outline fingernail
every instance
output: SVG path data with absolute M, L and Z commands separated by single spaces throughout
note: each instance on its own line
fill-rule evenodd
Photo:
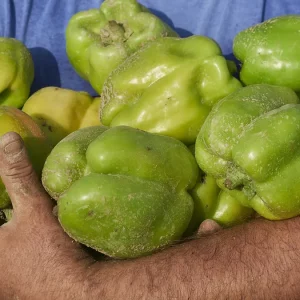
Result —
M 23 148 L 22 142 L 21 144 L 19 141 L 14 141 L 5 146 L 4 151 L 5 154 L 10 155 L 15 155 L 21 152 Z
M 24 146 L 23 143 L 23 142 L 18 134 L 14 132 L 10 132 L 5 134 L 0 138 L 0 143 L 3 153 L 4 153 L 9 156 L 13 156 L 16 155 L 22 151 Z

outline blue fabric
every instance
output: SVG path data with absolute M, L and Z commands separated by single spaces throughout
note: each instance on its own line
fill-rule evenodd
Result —
M 99 7 L 102 1 L 96 0 L 0 0 L 0 36 L 14 37 L 24 42 L 31 52 L 35 63 L 35 79 L 32 89 L 32 93 L 42 87 L 52 85 L 79 90 L 84 90 L 96 95 L 90 85 L 79 77 L 69 64 L 64 48 L 65 44 L 64 32 L 69 19 L 76 12 L 87 9 Z M 287 14 L 300 14 L 300 1 L 294 0 L 210 0 L 139 0 L 156 14 L 177 30 L 182 37 L 197 34 L 206 35 L 216 40 L 220 45 L 225 55 L 231 56 L 233 39 L 237 32 L 257 23 L 275 16 Z

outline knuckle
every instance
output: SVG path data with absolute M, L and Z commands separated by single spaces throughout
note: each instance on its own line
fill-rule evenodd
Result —
M 21 179 L 28 178 L 32 177 L 34 175 L 34 171 L 32 166 L 27 162 L 22 161 L 20 162 L 16 162 L 12 164 L 6 169 L 5 176 L 9 178 L 11 179 L 9 180 L 17 180 Z

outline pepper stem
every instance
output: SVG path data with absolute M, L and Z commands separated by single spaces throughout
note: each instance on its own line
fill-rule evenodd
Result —
M 110 45 L 116 42 L 122 42 L 126 40 L 125 33 L 125 29 L 123 25 L 124 24 L 118 23 L 114 20 L 110 20 L 106 26 L 100 30 L 100 36 L 102 43 L 106 46 Z
M 256 193 L 255 186 L 252 179 L 246 174 L 237 166 L 231 166 L 228 170 L 226 177 L 223 183 L 226 188 L 230 190 L 238 190 L 242 191 L 249 200 L 253 198 L 254 197 Z

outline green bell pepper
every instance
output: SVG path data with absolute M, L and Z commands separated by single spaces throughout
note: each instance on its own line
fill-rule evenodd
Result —
M 203 171 L 217 179 L 218 185 L 241 202 L 245 206 L 251 207 L 264 217 L 272 220 L 289 218 L 300 214 L 300 194 L 299 190 L 300 182 L 300 127 L 300 109 L 299 100 L 294 91 L 286 87 L 274 86 L 263 84 L 258 84 L 245 87 L 226 97 L 215 106 L 206 120 L 197 138 L 195 149 L 197 162 Z
M 190 234 L 196 231 L 204 220 L 209 219 L 213 220 L 224 228 L 233 226 L 244 222 L 253 216 L 254 212 L 252 208 L 244 206 L 232 195 L 219 187 L 215 178 L 211 176 L 207 175 L 201 178 L 196 185 L 190 192 L 194 201 L 194 212 L 189 226 L 187 232 Z
M 69 21 L 66 31 L 66 50 L 70 62 L 79 75 L 90 82 L 94 89 L 100 94 L 102 90 L 103 83 L 111 71 L 121 63 L 126 57 L 140 48 L 146 43 L 159 37 L 170 36 L 178 36 L 177 33 L 161 20 L 150 12 L 147 8 L 140 4 L 135 0 L 107 0 L 102 3 L 100 9 L 93 9 L 75 14 Z
M 99 125 L 78 130 L 69 135 L 56 146 L 48 157 L 43 170 L 42 179 L 43 185 L 51 196 L 58 201 L 58 218 L 65 231 L 74 239 L 109 256 L 120 258 L 129 258 L 148 254 L 179 239 L 186 229 L 190 221 L 193 211 L 193 200 L 188 191 L 195 186 L 198 175 L 198 167 L 195 159 L 186 146 L 176 139 L 152 134 L 128 127 L 122 126 L 109 129 Z
M 148 44 L 142 49 L 136 52 L 111 73 L 104 85 L 102 94 L 101 123 L 107 126 L 114 126 L 125 125 L 151 132 L 169 136 L 176 138 L 187 144 L 191 144 L 195 142 L 199 130 L 214 104 L 224 97 L 237 89 L 241 88 L 241 83 L 230 74 L 233 70 L 231 61 L 229 64 L 223 56 L 217 43 L 208 37 L 200 36 L 193 36 L 184 39 L 168 37 L 160 39 Z
M 23 43 L 15 39 L 0 37 L 0 71 L 1 69 L 0 78 L 0 105 L 10 106 L 18 108 L 21 108 L 29 96 L 31 84 L 32 84 L 34 76 L 34 67 L 32 58 L 30 53 Z
M 299 59 L 300 47 L 299 35 L 300 27 L 300 15 L 287 15 L 273 18 L 244 30 L 237 34 L 234 40 L 233 47 L 233 51 L 236 57 L 242 62 L 242 66 L 240 74 L 241 81 L 247 85 L 261 83 L 284 86 L 289 87 L 298 92 L 300 91 L 300 57 Z
M 209 219 L 213 220 L 224 228 L 233 226 L 242 223 L 251 218 L 254 214 L 253 209 L 243 205 L 231 194 L 219 187 L 216 179 L 212 176 L 204 174 L 200 168 L 199 170 L 199 177 L 196 184 L 190 193 L 194 201 L 194 208 L 193 215 L 188 228 L 185 233 L 185 236 L 189 236 L 193 234 L 198 230 L 200 225 L 204 220 Z M 195 156 L 195 145 L 192 145 L 188 147 Z

